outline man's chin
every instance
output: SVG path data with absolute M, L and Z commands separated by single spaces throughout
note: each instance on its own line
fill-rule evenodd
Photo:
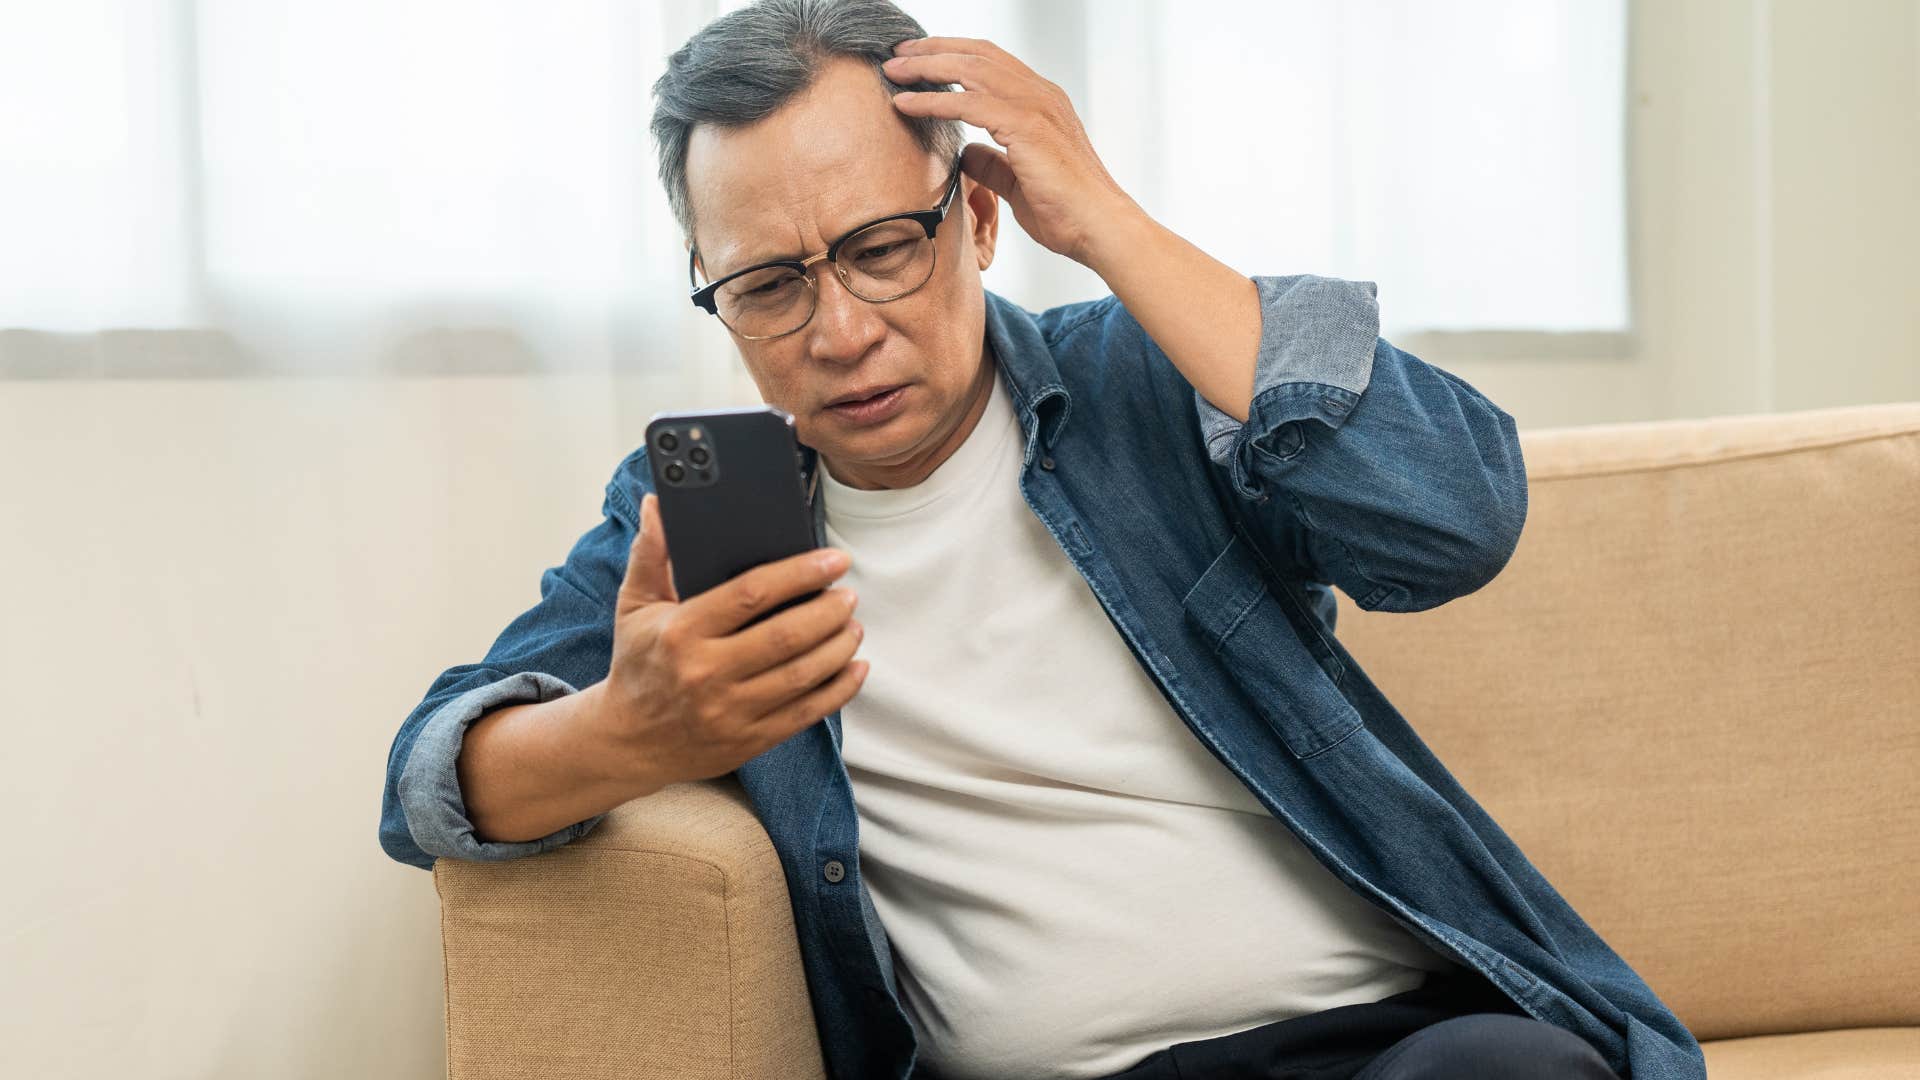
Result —
M 851 429 L 835 424 L 830 417 L 824 418 L 811 440 L 803 436 L 801 440 L 821 454 L 837 463 L 886 467 L 896 464 L 910 456 L 925 435 L 910 412 L 871 426 Z

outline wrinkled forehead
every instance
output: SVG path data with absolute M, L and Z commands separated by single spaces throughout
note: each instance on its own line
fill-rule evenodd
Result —
M 874 218 L 932 207 L 950 167 L 922 150 L 883 87 L 872 80 L 885 78 L 865 65 L 849 62 L 834 66 L 811 87 L 765 119 L 738 127 L 698 124 L 689 136 L 686 171 L 695 242 L 709 278 L 774 258 L 801 257 L 821 249 L 848 230 Z

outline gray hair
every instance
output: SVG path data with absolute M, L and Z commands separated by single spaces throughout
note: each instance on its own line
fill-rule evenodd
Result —
M 652 86 L 656 104 L 650 127 L 658 148 L 658 171 L 675 217 L 689 242 L 694 234 L 686 171 L 689 140 L 695 123 L 741 126 L 763 119 L 813 83 L 824 60 L 841 55 L 869 61 L 890 94 L 904 90 L 947 91 L 948 85 L 923 82 L 902 85 L 889 80 L 881 67 L 899 41 L 926 36 L 919 22 L 888 0 L 759 0 L 707 23 L 668 58 L 666 71 Z M 958 156 L 966 140 L 960 121 L 900 114 L 916 141 L 929 155 L 944 160 Z

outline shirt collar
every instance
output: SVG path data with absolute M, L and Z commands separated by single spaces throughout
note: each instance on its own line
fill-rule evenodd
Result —
M 986 337 L 1007 380 L 1027 441 L 1028 461 L 1032 456 L 1036 432 L 1043 449 L 1052 448 L 1070 411 L 1071 402 L 1051 350 L 1041 332 L 1034 315 L 991 291 L 986 292 Z
M 1033 314 L 989 290 L 984 291 L 986 342 L 1005 379 L 1023 431 L 1026 447 L 1023 469 L 1035 456 L 1036 434 L 1042 451 L 1052 448 L 1070 411 L 1071 401 L 1055 361 Z M 810 446 L 801 446 L 806 490 L 814 492 L 814 471 L 818 466 L 818 452 Z

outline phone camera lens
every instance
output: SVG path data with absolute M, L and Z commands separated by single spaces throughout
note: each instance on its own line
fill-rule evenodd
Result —
M 677 463 L 672 463 L 667 466 L 665 470 L 665 475 L 669 482 L 678 483 L 684 479 L 685 475 L 685 471 L 684 467 Z
M 703 466 L 707 464 L 710 456 L 708 451 L 703 447 L 695 446 L 689 453 L 689 458 L 696 466 Z
M 657 439 L 657 444 L 661 450 L 669 452 L 675 450 L 678 444 L 678 438 L 671 431 L 660 433 Z

